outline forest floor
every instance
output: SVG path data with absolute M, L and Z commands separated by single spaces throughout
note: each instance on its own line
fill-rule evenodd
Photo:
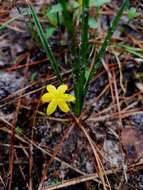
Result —
M 53 84 L 58 87 L 58 82 L 51 69 L 49 61 L 44 52 L 36 36 L 36 32 L 31 32 L 26 18 L 20 15 L 19 9 L 28 6 L 22 1 L 18 1 L 14 5 L 9 1 L 0 1 L 0 23 L 1 25 L 13 18 L 18 17 L 14 21 L 0 30 L 0 190 L 38 190 L 42 189 L 49 190 L 59 189 L 66 190 L 100 190 L 104 189 L 121 190 L 143 190 L 143 4 L 138 1 L 131 1 L 130 7 L 134 7 L 138 14 L 133 20 L 129 21 L 126 13 L 123 15 L 104 58 L 102 65 L 92 81 L 85 100 L 83 110 L 81 115 L 78 119 L 71 113 L 65 114 L 58 110 L 48 118 L 45 113 L 46 106 L 41 103 L 40 98 L 44 92 L 47 84 Z M 56 30 L 49 40 L 56 56 L 60 63 L 65 83 L 70 87 L 70 92 L 73 93 L 72 86 L 72 76 L 71 69 L 67 63 L 62 60 L 68 60 L 68 43 L 65 39 L 65 32 L 63 35 L 60 30 Z M 113 0 L 109 3 L 102 6 L 100 10 L 100 20 L 98 28 L 96 29 L 97 35 L 96 39 L 91 37 L 95 30 L 91 28 L 90 45 L 96 44 L 97 49 L 101 44 L 111 21 L 116 13 L 119 6 L 117 0 Z M 42 1 L 32 1 L 38 12 L 40 20 L 43 26 L 47 27 L 49 23 L 47 18 L 44 14 L 49 2 L 41 0 Z M 92 55 L 93 50 L 91 47 L 91 60 L 94 59 Z M 101 175 L 104 179 L 101 183 Z

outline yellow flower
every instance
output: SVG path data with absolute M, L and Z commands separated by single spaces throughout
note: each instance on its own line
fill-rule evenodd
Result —
M 45 93 L 41 98 L 42 102 L 45 103 L 49 103 L 48 107 L 47 108 L 47 115 L 50 115 L 56 110 L 57 106 L 64 112 L 68 112 L 70 110 L 68 104 L 65 102 L 73 102 L 75 101 L 75 97 L 69 94 L 68 94 L 64 92 L 68 89 L 67 85 L 63 85 L 65 84 L 61 85 L 56 89 L 55 86 L 51 85 L 47 85 L 47 89 L 48 93 Z

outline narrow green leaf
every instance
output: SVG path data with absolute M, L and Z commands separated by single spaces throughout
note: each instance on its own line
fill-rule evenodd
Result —
M 75 107 L 76 115 L 79 116 L 81 112 L 83 105 L 84 99 L 84 95 L 83 90 L 84 92 L 84 86 L 86 78 L 85 77 L 85 73 L 87 69 L 88 61 L 88 32 L 89 10 L 89 0 L 84 0 L 82 4 L 82 17 L 81 34 L 81 42 L 79 58 L 79 63 L 78 63 L 80 67 L 77 82 L 75 88 L 77 92 L 76 93 L 76 102 Z
M 106 50 L 108 47 L 114 32 L 115 32 L 115 31 L 117 27 L 121 17 L 123 14 L 124 10 L 128 7 L 129 3 L 129 0 L 124 0 L 119 10 L 113 20 L 111 25 L 108 30 L 107 34 L 103 43 L 99 51 L 95 60 L 95 62 L 91 70 L 88 78 L 85 85 L 85 89 L 84 93 L 86 94 L 89 84 L 95 74 L 97 70 L 101 65 L 101 61 L 104 56 L 106 52 Z
M 111 46 L 113 47 L 123 49 L 123 50 L 132 54 L 136 56 L 141 58 L 142 60 L 143 58 L 143 49 L 134 47 L 124 44 L 118 44 L 116 45 Z
M 69 46 L 72 57 L 72 63 L 73 77 L 74 89 L 76 100 L 75 107 L 74 111 L 76 115 L 79 115 L 80 111 L 79 112 L 81 105 L 81 80 L 81 75 L 80 70 L 81 72 L 80 64 L 79 49 L 76 38 L 76 34 L 73 22 L 73 18 L 68 9 L 68 4 L 66 0 L 60 0 L 63 9 L 63 13 L 64 21 L 65 25 L 67 28 L 69 39 Z
M 82 63 L 81 67 L 83 65 L 84 67 L 87 66 L 88 62 L 88 56 L 87 58 L 88 50 L 88 29 L 89 13 L 89 0 L 84 0 L 82 6 L 82 26 L 81 41 L 80 55 L 81 59 L 80 59 Z
M 36 13 L 35 9 L 30 2 L 28 5 L 31 11 L 31 12 L 35 26 L 40 39 L 43 47 L 44 48 L 47 55 L 51 64 L 51 66 L 60 82 L 61 83 L 62 83 L 62 79 L 59 68 L 58 63 L 56 61 L 55 57 L 49 44 L 47 39 L 46 38 L 45 34 L 43 30 L 38 17 Z

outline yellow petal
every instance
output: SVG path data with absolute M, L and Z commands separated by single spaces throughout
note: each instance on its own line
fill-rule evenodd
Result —
M 76 100 L 75 96 L 68 94 L 63 94 L 62 97 L 65 101 L 70 102 L 74 102 Z
M 51 93 L 45 93 L 41 98 L 42 102 L 46 103 L 44 102 L 50 102 L 51 101 L 53 96 L 52 95 Z
M 70 110 L 68 105 L 67 104 L 64 100 L 60 100 L 58 103 L 59 108 L 64 112 L 68 112 Z
M 51 93 L 55 93 L 57 91 L 55 86 L 51 85 L 47 85 L 47 91 Z
M 55 100 L 54 100 L 50 102 L 47 108 L 47 115 L 51 115 L 56 109 L 57 108 L 57 104 Z
M 63 84 L 64 85 L 60 85 L 57 89 L 58 93 L 60 93 L 60 94 L 65 92 L 68 88 L 68 86 Z

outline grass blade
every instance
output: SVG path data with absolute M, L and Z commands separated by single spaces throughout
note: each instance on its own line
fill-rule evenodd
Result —
M 81 40 L 81 44 L 80 53 L 81 59 L 80 59 L 83 66 L 86 67 L 88 63 L 88 56 L 87 58 L 88 54 L 88 27 L 89 11 L 89 0 L 84 0 L 82 4 L 82 29 Z
M 35 9 L 29 1 L 27 1 L 28 3 L 29 8 L 31 12 L 33 19 L 37 32 L 42 44 L 43 48 L 44 48 L 47 55 L 51 64 L 51 66 L 54 71 L 56 75 L 59 80 L 60 83 L 62 83 L 62 78 L 60 72 L 59 67 L 54 55 L 50 46 L 43 30 L 38 17 L 36 13 Z
M 76 101 L 74 111 L 76 116 L 78 116 L 80 115 L 83 104 L 84 96 L 83 92 L 84 88 L 85 78 L 85 74 L 86 68 L 88 64 L 88 14 L 89 14 L 88 10 L 89 4 L 89 0 L 87 0 L 83 1 L 82 6 L 82 23 L 81 40 L 81 44 L 80 48 L 78 44 L 77 44 L 75 28 L 74 26 L 72 17 L 69 12 L 68 8 L 68 4 L 66 0 L 62 0 L 60 1 L 63 9 L 63 15 L 66 27 L 67 27 L 68 32 L 71 42 L 70 48 L 73 59 L 73 66 L 72 64 L 73 72 L 73 78 L 74 88 L 76 99 Z
M 77 94 L 76 111 L 76 115 L 79 116 L 81 112 L 83 106 L 84 98 L 84 92 L 83 94 L 84 89 L 84 85 L 86 80 L 85 78 L 85 74 L 87 69 L 88 63 L 88 29 L 89 11 L 89 0 L 84 0 L 82 3 L 82 18 L 81 41 L 80 52 L 79 54 L 80 74 L 77 86 Z
M 139 57 L 139 58 L 143 59 L 143 49 L 141 48 L 132 47 L 132 46 L 124 44 L 119 44 L 111 46 L 117 48 L 118 48 L 130 53 L 135 56 Z
M 89 84 L 95 74 L 97 70 L 101 65 L 101 61 L 104 56 L 106 52 L 106 50 L 108 47 L 114 32 L 115 32 L 115 31 L 117 27 L 121 17 L 123 14 L 124 10 L 128 7 L 129 1 L 130 0 L 124 0 L 119 10 L 114 18 L 112 22 L 111 27 L 109 27 L 108 32 L 102 45 L 98 53 L 92 68 L 87 79 L 84 90 L 84 94 L 86 94 Z

